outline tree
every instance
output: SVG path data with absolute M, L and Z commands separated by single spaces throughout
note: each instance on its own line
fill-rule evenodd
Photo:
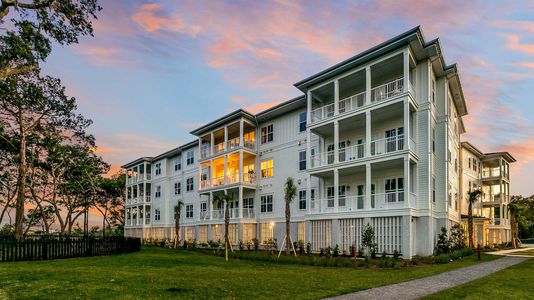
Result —
M 441 232 L 442 233 L 438 234 L 438 239 L 436 247 L 436 251 L 435 251 L 437 255 L 442 254 L 446 254 L 450 252 L 450 241 L 447 236 L 447 230 L 444 226 L 442 227 L 441 228 Z
M 285 208 L 286 230 L 286 255 L 290 256 L 290 248 L 292 244 L 291 239 L 290 233 L 291 235 L 290 226 L 291 218 L 290 205 L 297 193 L 297 189 L 295 185 L 294 186 L 294 181 L 292 177 L 287 177 L 284 189 Z
M 367 224 L 364 229 L 363 233 L 362 234 L 362 246 L 364 246 L 366 250 L 365 251 L 366 257 L 368 260 L 370 252 L 375 251 L 376 246 L 375 241 L 375 235 L 374 228 L 369 224 Z
M 125 184 L 125 173 L 121 171 L 108 178 L 101 178 L 99 185 L 99 193 L 95 203 L 95 207 L 102 215 L 102 233 L 104 236 L 106 227 L 113 228 L 123 227 L 124 223 L 124 206 Z
M 224 234 L 225 244 L 225 253 L 226 261 L 228 261 L 228 249 L 230 245 L 229 238 L 229 202 L 233 200 L 233 194 L 229 194 L 227 193 L 229 192 L 225 191 L 222 193 L 217 193 L 213 195 L 213 201 L 214 205 L 219 204 L 223 205 L 224 209 L 224 216 L 225 230 Z
M 463 227 L 459 224 L 455 224 L 451 227 L 450 234 L 449 243 L 451 247 L 452 248 L 456 250 L 465 248 L 466 244 L 465 239 L 466 241 L 465 235 L 465 231 Z
M 473 205 L 477 200 L 478 198 L 482 193 L 480 189 L 478 189 L 471 192 L 468 192 L 468 224 L 469 248 L 474 248 L 474 244 L 473 240 L 474 236 L 473 215 Z
M 174 211 L 175 231 L 175 238 L 174 247 L 175 249 L 178 248 L 180 240 L 180 224 L 181 214 L 181 210 L 184 204 L 180 199 L 174 207 Z
M 51 51 L 51 41 L 56 42 L 61 45 L 67 45 L 78 42 L 78 36 L 93 35 L 92 19 L 96 19 L 96 13 L 102 8 L 97 5 L 97 0 L 0 0 L 0 24 L 4 24 L 8 15 L 12 12 L 9 29 L 0 38 L 0 81 L 8 77 L 38 70 L 40 62 L 45 60 Z

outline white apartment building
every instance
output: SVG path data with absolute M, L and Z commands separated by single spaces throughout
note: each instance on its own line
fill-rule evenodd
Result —
M 432 254 L 440 227 L 462 222 L 463 206 L 463 167 L 460 136 L 465 130 L 462 120 L 467 110 L 456 65 L 445 65 L 439 40 L 425 41 L 420 28 L 417 27 L 295 84 L 303 95 L 254 115 L 241 109 L 222 117 L 191 132 L 196 137 L 194 141 L 155 157 L 143 157 L 123 166 L 127 171 L 127 190 L 125 235 L 147 238 L 174 238 L 174 207 L 178 200 L 184 202 L 181 218 L 183 238 L 203 242 L 223 239 L 223 208 L 212 203 L 213 194 L 225 192 L 233 196 L 230 205 L 230 239 L 235 244 L 255 238 L 262 242 L 275 238 L 280 246 L 285 233 L 284 183 L 289 176 L 294 178 L 299 193 L 292 204 L 292 239 L 311 243 L 313 250 L 337 245 L 346 252 L 352 244 L 361 245 L 361 232 L 366 223 L 374 227 L 379 253 L 399 251 L 405 257 Z M 500 163 L 507 163 L 498 179 L 508 196 L 508 165 L 511 155 L 502 153 L 495 156 Z M 490 213 L 480 213 L 481 217 L 506 219 L 506 213 L 494 210 Z M 491 187 L 491 199 L 495 199 L 496 189 Z M 485 180 L 483 175 L 476 185 Z

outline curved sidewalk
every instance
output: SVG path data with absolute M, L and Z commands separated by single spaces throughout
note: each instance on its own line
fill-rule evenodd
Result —
M 382 300 L 391 299 L 415 299 L 425 296 L 466 283 L 471 281 L 488 275 L 519 263 L 528 259 L 523 257 L 515 257 L 507 256 L 500 259 L 482 263 L 475 265 L 449 271 L 439 274 L 423 278 L 386 286 L 374 288 L 353 293 L 330 298 L 329 299 L 343 300 L 348 299 L 378 299 Z

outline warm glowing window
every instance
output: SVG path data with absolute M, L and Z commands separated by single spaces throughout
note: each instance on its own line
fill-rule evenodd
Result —
M 270 160 L 262 161 L 261 164 L 261 177 L 264 178 L 272 177 L 273 175 L 273 161 L 272 159 Z
M 274 141 L 273 140 L 273 126 L 272 124 L 261 128 L 261 143 L 263 144 Z

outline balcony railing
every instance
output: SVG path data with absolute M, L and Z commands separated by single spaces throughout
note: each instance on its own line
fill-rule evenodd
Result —
M 226 184 L 233 184 L 238 182 L 239 180 L 239 174 L 228 174 L 226 177 Z
M 206 189 L 214 187 L 239 183 L 239 174 L 230 174 L 226 176 L 226 183 L 224 176 L 217 177 L 210 180 L 208 179 L 200 181 L 200 189 Z M 243 179 L 242 183 L 254 185 L 256 182 L 256 177 L 254 173 L 243 173 Z
M 495 169 L 484 169 L 482 172 L 482 177 L 485 178 L 498 177 L 502 174 L 500 174 L 500 170 L 497 168 L 493 168 Z
M 396 135 L 398 136 L 389 137 L 372 141 L 371 142 L 371 156 L 375 156 L 385 154 L 391 153 L 403 150 L 405 149 L 404 144 L 405 143 L 404 139 L 404 135 Z
M 209 146 L 208 148 L 204 148 L 200 150 L 200 159 L 202 159 L 206 158 L 210 156 L 210 151 Z
M 365 106 L 366 100 L 366 93 L 364 90 L 364 92 L 348 97 L 339 101 L 339 114 L 342 114 L 350 112 L 362 107 Z
M 147 202 L 151 202 L 151 196 L 149 195 L 145 195 L 145 201 Z
M 336 212 L 345 212 L 367 210 L 404 208 L 405 191 L 396 191 L 394 192 L 372 194 L 370 200 L 370 208 L 367 204 L 366 197 L 362 195 L 339 196 L 337 207 L 335 205 L 335 198 L 331 197 L 317 200 L 311 202 L 311 210 L 313 213 Z M 410 207 L 416 207 L 416 200 L 417 198 L 415 193 L 410 193 L 409 197 Z
M 374 194 L 372 198 L 371 204 L 371 208 L 381 209 L 398 208 L 404 206 L 404 191 L 400 191 L 396 192 L 390 192 Z
M 316 123 L 332 117 L 334 117 L 334 103 L 333 103 L 326 105 L 313 110 L 311 113 L 311 124 Z
M 243 218 L 250 219 L 251 219 L 255 218 L 255 213 L 254 208 L 243 208 Z
M 239 209 L 237 208 L 230 208 L 229 211 L 229 215 L 230 219 L 235 219 L 239 218 Z
M 213 152 L 214 155 L 225 151 L 224 143 L 225 142 L 214 145 Z
M 394 97 L 403 93 L 404 89 L 404 78 L 400 78 L 392 81 L 371 89 L 371 102 L 376 102 L 385 100 Z
M 256 175 L 253 173 L 244 173 L 243 176 L 243 183 L 251 184 L 255 184 L 256 182 Z
M 224 210 L 222 209 L 216 209 L 211 211 L 212 215 L 212 217 L 211 219 L 215 220 L 224 219 Z
M 227 141 L 227 150 L 229 151 L 238 148 L 240 145 L 240 138 L 238 137 L 231 139 Z
M 255 148 L 255 140 L 249 139 L 244 139 L 244 147 L 254 150 Z
M 207 211 L 200 211 L 200 220 L 208 220 L 210 219 L 209 212 Z

